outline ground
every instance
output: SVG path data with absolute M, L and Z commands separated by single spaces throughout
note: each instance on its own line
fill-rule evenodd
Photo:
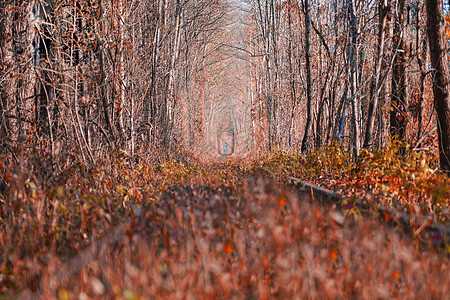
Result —
M 279 180 L 271 178 L 262 172 L 257 160 L 224 159 L 219 162 L 201 162 L 194 158 L 184 159 L 173 158 L 155 163 L 135 163 L 123 153 L 118 153 L 90 168 L 79 164 L 78 176 L 65 176 L 63 171 L 57 184 L 44 187 L 28 178 L 24 186 L 15 186 L 15 193 L 4 194 L 2 209 L 3 226 L 2 245 L 8 255 L 2 256 L 2 294 L 9 297 L 30 298 L 88 299 L 93 298 L 143 299 L 152 298 L 176 299 L 180 298 L 199 299 L 234 298 L 239 299 L 300 298 L 379 298 L 404 297 L 445 299 L 450 291 L 449 263 L 445 245 L 434 239 L 421 239 L 391 224 L 386 224 L 372 214 L 351 214 L 339 204 L 321 204 Z

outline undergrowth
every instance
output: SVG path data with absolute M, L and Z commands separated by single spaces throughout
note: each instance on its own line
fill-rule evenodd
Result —
M 357 159 L 352 158 L 349 152 L 334 145 L 323 147 L 315 152 L 304 155 L 296 153 L 287 153 L 280 151 L 265 155 L 256 166 L 263 167 L 282 177 L 289 176 L 312 182 L 329 188 L 343 194 L 352 200 L 368 198 L 380 204 L 397 209 L 401 209 L 408 213 L 418 215 L 431 215 L 441 223 L 450 224 L 450 178 L 438 170 L 438 160 L 432 153 L 412 150 L 408 144 L 391 139 L 382 150 L 374 150 L 362 149 Z
M 185 268 L 178 264 L 179 255 L 192 255 L 202 247 L 202 255 L 193 257 L 198 264 L 186 278 L 194 282 L 209 268 L 209 257 L 218 257 L 219 264 L 212 262 L 218 272 L 225 275 L 210 282 L 221 281 L 211 289 L 209 279 L 204 279 L 194 294 L 231 297 L 247 286 L 249 295 L 287 296 L 308 294 L 308 280 L 322 283 L 313 287 L 319 295 L 349 295 L 356 290 L 357 273 L 352 274 L 347 281 L 336 281 L 335 270 L 356 267 L 354 262 L 339 259 L 345 256 L 347 244 L 331 244 L 326 240 L 323 225 L 313 233 L 305 231 L 310 221 L 319 218 L 323 208 L 314 208 L 315 212 L 304 212 L 306 219 L 303 223 L 289 224 L 297 219 L 303 210 L 290 211 L 294 204 L 283 192 L 273 192 L 274 186 L 258 184 L 251 188 L 247 187 L 247 176 L 254 174 L 254 167 L 265 167 L 282 176 L 294 176 L 332 188 L 354 199 L 371 195 L 382 204 L 399 207 L 411 213 L 433 215 L 444 223 L 448 223 L 449 193 L 449 179 L 434 169 L 436 161 L 430 154 L 415 152 L 396 142 L 391 142 L 381 151 L 362 151 L 356 162 L 346 151 L 334 146 L 325 147 L 310 155 L 288 154 L 279 151 L 264 155 L 254 160 L 231 160 L 220 163 L 201 163 L 192 157 L 180 155 L 165 156 L 152 152 L 144 159 L 130 157 L 126 152 L 120 151 L 104 156 L 93 164 L 85 164 L 75 149 L 56 160 L 47 152 L 18 149 L 15 155 L 1 155 L 0 166 L 0 295 L 15 296 L 24 291 L 32 293 L 49 289 L 44 295 L 66 299 L 76 291 L 83 291 L 99 278 L 112 281 L 115 275 L 129 273 L 129 265 L 146 256 L 142 263 L 149 271 L 146 276 L 162 276 L 163 281 L 146 284 L 131 280 L 135 275 L 126 275 L 108 288 L 108 296 L 125 296 L 128 287 L 135 287 L 141 290 L 141 295 L 154 292 L 166 297 L 176 297 L 177 280 L 182 280 Z M 127 229 L 119 239 L 122 246 L 106 245 L 110 254 L 99 253 L 98 258 L 110 273 L 104 274 L 94 267 L 80 267 L 82 278 L 68 279 L 74 289 L 57 289 L 49 284 L 64 263 L 78 257 L 96 241 L 103 240 L 122 227 Z M 325 272 L 312 277 L 305 271 L 303 280 L 287 267 L 296 264 L 309 254 L 318 263 L 329 256 L 330 261 Z M 425 254 L 419 254 L 430 279 L 432 270 L 440 266 L 435 257 L 428 262 Z M 361 250 L 362 263 L 366 264 L 375 249 L 370 244 L 370 249 Z M 284 235 L 285 242 L 279 242 L 278 230 L 283 230 L 284 226 L 294 226 L 291 233 Z M 283 260 L 282 256 L 291 252 L 284 251 L 291 248 L 303 254 Z M 122 253 L 120 249 L 128 249 L 124 258 L 124 265 L 113 259 Z M 433 288 L 419 289 L 410 288 L 413 294 L 424 295 Z M 404 272 L 393 267 L 391 275 L 397 279 L 402 278 Z M 397 239 L 384 230 L 382 235 L 391 243 L 397 243 Z M 297 285 L 293 289 L 283 286 L 282 282 L 292 279 Z M 395 295 L 391 287 L 383 287 L 384 295 Z M 143 248 L 136 252 L 130 242 L 141 244 Z M 407 148 L 404 156 L 397 155 L 399 147 Z M 295 226 L 299 226 L 304 233 L 297 237 Z M 348 234 L 354 229 L 344 229 L 337 236 Z M 257 275 L 252 276 L 253 264 L 259 269 Z M 91 273 L 103 276 L 89 281 Z M 303 237 L 305 233 L 309 238 L 302 249 Z M 248 240 L 248 235 L 257 236 L 257 241 Z M 332 290 L 323 294 L 323 285 Z M 177 237 L 174 246 L 170 233 Z M 165 278 L 171 278 L 171 283 L 163 283 Z M 400 247 L 411 247 L 402 241 Z M 262 239 L 269 232 L 271 238 Z M 167 290 L 157 285 L 166 284 Z M 339 216 L 339 227 L 343 224 Z M 366 282 L 377 279 L 377 275 Z
M 111 228 L 128 220 L 139 208 L 158 201 L 161 194 L 171 187 L 184 185 L 234 188 L 240 180 L 241 168 L 231 164 L 224 164 L 219 167 L 214 165 L 203 165 L 191 159 L 185 160 L 168 157 L 162 158 L 155 153 L 146 161 L 137 161 L 121 151 L 105 156 L 92 165 L 86 165 L 74 151 L 55 162 L 44 152 L 19 150 L 16 161 L 5 155 L 0 162 L 0 171 L 3 181 L 0 197 L 0 264 L 2 268 L 0 274 L 0 295 L 9 292 L 13 293 L 27 286 L 34 288 L 34 283 L 42 274 L 28 275 L 34 273 L 29 266 L 46 264 L 51 253 L 62 257 L 70 257 L 79 252 L 94 240 L 100 238 Z
M 262 180 L 251 180 L 236 193 L 228 189 L 206 187 L 202 188 L 181 187 L 167 190 L 158 202 L 153 202 L 145 208 L 139 216 L 134 216 L 130 225 L 125 227 L 126 232 L 112 243 L 104 243 L 94 258 L 86 263 L 77 274 L 73 274 L 73 264 L 64 263 L 54 268 L 55 272 L 48 272 L 43 279 L 43 295 L 58 295 L 60 299 L 88 297 L 114 299 L 137 299 L 141 296 L 158 299 L 298 299 L 315 298 L 319 299 L 416 298 L 446 299 L 449 291 L 450 278 L 442 275 L 449 272 L 448 260 L 436 253 L 416 250 L 408 238 L 373 220 L 356 221 L 351 218 L 345 219 L 339 211 L 312 203 Z M 73 276 L 60 276 L 67 273 Z

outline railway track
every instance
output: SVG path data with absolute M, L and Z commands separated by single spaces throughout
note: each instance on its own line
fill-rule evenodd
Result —
M 351 203 L 348 209 L 355 208 L 365 216 L 377 214 L 379 219 L 383 222 L 387 223 L 411 236 L 424 242 L 432 242 L 434 245 L 446 249 L 450 243 L 450 227 L 435 221 L 432 216 L 414 216 L 401 211 L 397 210 L 378 204 L 375 199 L 368 200 L 366 199 L 358 199 Z M 289 176 L 285 176 L 287 177 L 280 179 L 286 184 L 292 187 L 302 195 L 326 205 L 335 205 L 342 207 L 346 198 L 338 193 L 323 187 Z M 260 172 L 272 178 L 279 177 L 267 169 L 261 168 Z

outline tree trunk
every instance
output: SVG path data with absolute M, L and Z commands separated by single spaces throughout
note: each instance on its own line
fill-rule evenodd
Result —
M 443 3 L 439 0 L 426 0 L 427 18 L 427 25 L 429 40 L 431 63 L 434 70 L 433 75 L 434 80 L 433 83 L 434 103 L 437 114 L 437 119 L 439 146 L 440 162 L 441 168 L 446 174 L 450 176 L 450 111 L 449 76 L 448 63 L 446 46 L 445 29 L 443 10 Z
M 125 73 L 125 53 L 126 49 L 125 42 L 125 25 L 126 27 L 124 16 L 125 13 L 123 0 L 118 0 L 117 5 L 118 3 L 118 21 L 119 41 L 119 45 L 118 49 L 119 53 L 119 78 L 117 82 L 117 89 L 120 94 L 117 98 L 118 103 L 116 107 L 117 123 L 117 131 L 120 138 L 119 144 L 122 148 L 125 144 L 125 138 L 124 111 L 126 103 L 126 99 L 128 87 L 127 76 Z
M 324 108 L 328 99 L 323 95 L 325 95 L 325 91 L 327 86 L 330 74 L 334 68 L 334 64 L 332 61 L 331 65 L 328 66 L 324 81 L 322 86 L 320 90 L 319 103 L 319 108 L 317 113 L 316 126 L 316 131 L 315 148 L 318 149 L 322 146 L 323 136 L 322 130 L 324 119 L 323 115 L 324 113 Z
M 421 10 L 419 7 L 419 3 L 418 2 L 416 8 L 417 12 L 416 19 L 416 32 L 417 30 L 416 39 L 416 45 L 417 59 L 420 70 L 420 80 L 419 84 L 420 88 L 419 92 L 418 101 L 415 108 L 415 114 L 417 117 L 418 128 L 417 133 L 417 142 L 422 138 L 423 130 L 423 105 L 425 89 L 425 80 L 428 72 L 426 67 L 427 51 L 427 39 L 426 35 L 422 37 L 420 33 L 421 27 L 420 28 Z M 420 148 L 420 143 L 416 146 Z
M 287 13 L 288 21 L 288 33 L 289 35 L 287 51 L 288 51 L 288 62 L 290 77 L 290 94 L 292 105 L 288 133 L 288 144 L 290 148 L 292 145 L 292 130 L 294 118 L 295 110 L 297 102 L 297 98 L 295 80 L 295 76 L 293 64 L 293 48 L 292 41 L 293 37 L 292 26 L 291 13 L 292 9 L 290 7 Z
M 360 148 L 361 140 L 361 110 L 360 97 L 358 92 L 357 94 L 358 71 L 357 66 L 358 57 L 357 48 L 358 34 L 357 25 L 357 21 L 356 17 L 354 13 L 353 2 L 352 0 L 348 0 L 348 8 L 350 31 L 349 59 L 350 69 L 350 84 L 351 100 L 353 117 L 352 118 L 353 135 L 352 139 L 353 147 L 352 147 L 354 157 L 358 156 Z
M 388 0 L 384 0 L 379 2 L 379 24 L 377 57 L 375 61 L 374 72 L 372 76 L 372 82 L 370 92 L 370 100 L 369 106 L 366 127 L 366 132 L 364 142 L 364 147 L 367 148 L 373 144 L 373 134 L 375 122 L 375 112 L 378 106 L 379 94 L 380 89 L 381 67 L 383 61 L 385 41 L 386 26 L 387 22 L 388 4 Z
M 396 28 L 394 36 L 394 49 L 396 57 L 393 68 L 392 81 L 392 95 L 391 102 L 390 125 L 390 136 L 396 136 L 400 140 L 405 140 L 406 136 L 407 120 L 407 109 L 408 105 L 407 96 L 407 60 L 404 28 L 404 15 L 406 3 L 406 0 L 399 0 L 397 13 Z
M 309 0 L 304 0 L 303 2 L 305 18 L 305 43 L 306 73 L 306 77 L 307 85 L 306 89 L 307 103 L 307 120 L 301 148 L 302 154 L 308 151 L 310 147 L 310 141 L 312 133 L 312 128 L 313 122 L 312 118 L 313 108 L 312 89 L 311 68 L 310 60 L 311 52 L 310 54 L 311 38 L 311 24 L 310 13 Z
M 7 149 L 2 146 L 6 145 L 8 138 L 13 140 L 16 138 L 17 122 L 16 116 L 13 112 L 9 113 L 8 111 L 10 107 L 14 107 L 14 93 L 16 86 L 14 76 L 10 76 L 11 78 L 5 81 L 0 84 L 0 146 L 0 153 Z M 16 64 L 14 59 L 15 53 L 23 51 L 23 47 L 15 47 L 13 37 L 15 33 L 13 20 L 16 13 L 12 9 L 8 10 L 0 10 L 0 18 L 4 21 L 0 23 L 0 70 L 1 74 Z M 15 51 L 4 51 L 4 49 L 10 49 Z M 5 0 L 0 3 L 6 5 Z M 10 118 L 5 117 L 9 114 Z
M 167 87 L 166 97 L 167 97 L 166 103 L 167 107 L 166 110 L 167 114 L 166 118 L 167 126 L 165 137 L 166 141 L 164 142 L 164 146 L 170 148 L 170 144 L 172 139 L 172 132 L 174 121 L 174 114 L 176 102 L 175 99 L 175 79 L 176 63 L 177 63 L 180 50 L 181 35 L 182 19 L 182 9 L 181 5 L 180 0 L 176 0 L 175 17 L 175 24 L 173 42 L 169 75 Z
M 385 50 L 385 56 L 389 58 L 389 60 L 383 60 L 381 70 L 385 70 L 381 79 L 382 84 L 380 88 L 378 111 L 378 133 L 377 140 L 376 144 L 378 149 L 382 149 L 385 144 L 389 129 L 388 117 L 389 111 L 387 108 L 389 107 L 388 101 L 387 99 L 391 92 L 392 80 L 392 65 L 395 54 L 393 54 L 394 49 L 393 48 L 394 25 L 392 19 L 393 10 L 389 10 L 387 19 L 386 28 L 386 34 L 387 36 L 385 42 L 386 43 Z M 390 1 L 388 5 L 392 6 L 392 1 Z

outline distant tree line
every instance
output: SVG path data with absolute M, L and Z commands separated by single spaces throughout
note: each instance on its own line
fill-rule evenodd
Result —
M 178 147 L 193 148 L 214 138 L 204 136 L 215 134 L 213 117 L 220 109 L 211 109 L 215 97 L 212 76 L 226 67 L 232 50 L 245 51 L 247 60 L 239 68 L 229 66 L 229 73 L 241 72 L 249 66 L 251 79 L 245 91 L 249 99 L 235 99 L 233 103 L 250 103 L 250 108 L 226 107 L 222 110 L 238 116 L 231 120 L 240 136 L 247 133 L 246 144 L 254 149 L 292 148 L 296 146 L 304 153 L 334 143 L 346 147 L 356 156 L 363 147 L 381 148 L 389 137 L 407 141 L 413 148 L 439 152 L 442 170 L 450 170 L 450 102 L 449 98 L 447 44 L 450 33 L 450 16 L 444 14 L 443 1 L 398 0 L 357 1 L 287 0 L 246 0 L 247 7 L 238 1 L 188 0 L 98 0 L 26 1 L 0 0 L 0 155 L 18 161 L 18 148 L 36 149 L 49 155 L 51 159 L 70 153 L 77 153 L 86 161 L 94 161 L 104 153 L 118 149 L 126 151 L 131 155 L 145 154 L 150 149 L 170 150 Z M 226 23 L 230 21 L 231 8 L 242 5 L 240 13 L 247 8 L 248 36 L 243 37 L 243 25 L 233 35 Z M 236 53 L 233 62 L 243 59 Z M 236 87 L 242 83 L 235 77 Z M 220 93 L 227 94 L 226 87 Z

